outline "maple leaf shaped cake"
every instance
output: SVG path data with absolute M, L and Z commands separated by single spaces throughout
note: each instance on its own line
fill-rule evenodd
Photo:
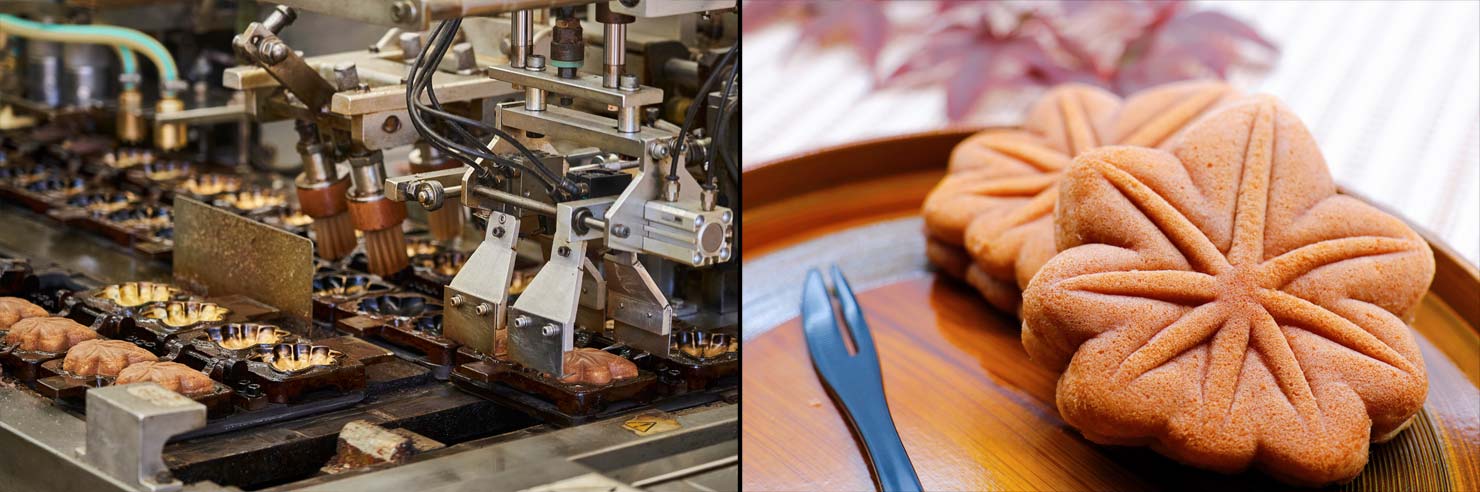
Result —
M 1408 324 L 1435 271 L 1433 254 L 1426 242 L 1400 220 L 1354 198 L 1338 194 L 1315 142 L 1299 119 L 1273 97 L 1245 98 L 1201 120 L 1170 146 L 1170 151 L 1122 146 L 1100 148 L 1078 157 L 1062 181 L 1055 221 L 1056 242 L 1061 252 L 1045 264 L 1024 292 L 1022 341 L 1033 360 L 1063 370 L 1057 386 L 1057 406 L 1065 421 L 1099 444 L 1147 445 L 1183 463 L 1232 473 L 1254 465 L 1285 481 L 1313 486 L 1355 478 L 1366 463 L 1369 443 L 1391 439 L 1421 409 L 1427 390 L 1425 367 Z
M 4 338 L 4 343 L 15 346 L 17 350 L 62 353 L 83 341 L 97 339 L 98 335 L 95 331 L 68 318 L 62 317 L 43 316 L 23 319 L 11 326 Z
M 184 364 L 169 362 L 142 361 L 133 363 L 119 371 L 114 385 L 122 385 L 149 382 L 154 382 L 167 389 L 188 397 L 195 397 L 212 393 L 215 387 L 209 376 Z
M 615 380 L 629 379 L 638 375 L 638 370 L 633 362 L 618 355 L 594 348 L 577 348 L 565 354 L 564 364 L 567 375 L 559 380 L 565 383 L 572 384 L 605 385 Z
M 21 298 L 11 297 L 0 297 L 0 330 L 4 330 L 8 329 L 17 322 L 24 319 L 34 317 L 43 317 L 49 315 L 45 309 Z
M 1192 81 L 1163 85 L 1138 93 L 1122 103 L 1116 95 L 1091 86 L 1076 84 L 1062 85 L 1045 94 L 1032 106 L 1021 130 L 986 130 L 965 140 L 952 151 L 947 175 L 926 198 L 923 207 L 927 236 L 927 257 L 945 273 L 969 281 L 997 308 L 1015 313 L 1020 299 L 1020 289 L 1025 287 L 1039 267 L 1057 252 L 1053 239 L 1052 215 L 1060 176 L 1076 155 L 1102 145 L 1119 144 L 1153 147 L 1163 145 L 1203 114 L 1237 97 L 1237 93 L 1221 81 Z
M 157 356 L 127 341 L 94 339 L 81 342 L 69 349 L 63 361 L 63 371 L 79 376 L 103 376 L 116 377 L 123 369 L 132 364 L 145 361 L 158 361 Z

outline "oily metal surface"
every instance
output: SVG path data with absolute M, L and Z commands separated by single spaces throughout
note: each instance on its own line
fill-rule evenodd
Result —
M 168 263 L 140 257 L 102 237 L 61 225 L 54 220 L 10 204 L 0 204 L 0 248 L 35 262 L 54 262 L 66 269 L 80 273 L 104 282 L 115 283 L 133 281 L 168 281 L 170 276 Z
M 174 280 L 181 286 L 214 297 L 237 294 L 244 295 L 277 308 L 304 321 L 311 319 L 312 305 L 313 248 L 311 240 L 186 197 L 176 197 L 175 202 Z

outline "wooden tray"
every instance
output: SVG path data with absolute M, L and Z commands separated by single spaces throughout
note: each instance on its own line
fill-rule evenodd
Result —
M 743 254 L 744 258 L 743 486 L 748 490 L 870 490 L 874 485 L 857 444 L 812 368 L 796 314 L 806 268 L 836 262 L 848 273 L 871 326 L 894 419 L 924 487 L 929 490 L 1263 490 L 1287 488 L 1256 471 L 1231 476 L 1185 467 L 1144 448 L 1100 446 L 1090 443 L 1060 419 L 1053 401 L 1058 374 L 1031 363 L 1021 345 L 1018 319 L 991 310 L 970 287 L 929 271 L 917 207 L 944 172 L 950 148 L 973 130 L 953 130 L 855 143 L 778 161 L 744 172 Z M 1480 274 L 1455 253 L 1426 234 L 1434 248 L 1438 273 L 1419 310 L 1416 327 L 1429 378 L 1428 401 L 1413 425 L 1389 443 L 1374 445 L 1364 474 L 1335 490 L 1480 490 Z

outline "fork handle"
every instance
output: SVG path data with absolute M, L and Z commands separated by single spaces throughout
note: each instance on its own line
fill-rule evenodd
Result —
M 862 438 L 869 463 L 873 467 L 882 491 L 888 492 L 903 491 L 921 492 L 922 487 L 893 422 L 888 406 L 881 392 L 854 393 L 849 397 L 840 397 L 849 422 Z

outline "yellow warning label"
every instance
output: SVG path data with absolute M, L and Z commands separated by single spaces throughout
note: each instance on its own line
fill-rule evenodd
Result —
M 623 423 L 623 427 L 633 432 L 639 436 L 645 436 L 673 430 L 681 428 L 681 425 L 667 413 L 659 411 L 659 412 L 646 413 L 635 416 Z
M 656 425 L 656 422 L 633 422 L 629 421 L 624 425 L 629 429 L 641 434 L 646 433 Z

